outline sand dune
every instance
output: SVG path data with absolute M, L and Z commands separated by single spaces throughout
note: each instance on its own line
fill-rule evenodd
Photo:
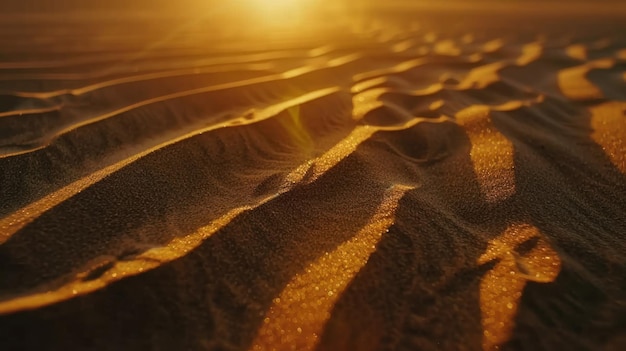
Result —
M 0 349 L 188 350 L 579 350 L 619 350 L 626 347 L 626 42 L 620 14 L 546 13 L 468 10 L 405 6 L 326 21 L 317 17 L 304 30 L 270 27 L 262 34 L 226 19 L 155 16 L 93 17 L 42 15 L 28 25 L 26 17 L 0 23 L 0 266 Z

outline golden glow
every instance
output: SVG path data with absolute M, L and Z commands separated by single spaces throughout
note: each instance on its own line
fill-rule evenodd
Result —
M 300 149 L 309 153 L 313 153 L 313 140 L 303 125 L 300 113 L 300 105 L 296 105 L 289 108 L 287 112 L 290 118 L 286 123 L 281 121 L 283 125 L 287 130 Z

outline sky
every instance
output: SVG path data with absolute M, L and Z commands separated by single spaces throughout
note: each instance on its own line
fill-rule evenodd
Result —
M 4 13 L 9 12 L 60 12 L 76 10 L 79 11 L 93 11 L 110 10 L 114 11 L 123 10 L 145 10 L 164 9 L 183 10 L 186 8 L 192 8 L 200 6 L 206 8 L 225 2 L 229 2 L 229 0 L 0 0 L 0 12 Z M 396 2 L 405 4 L 409 3 L 435 3 L 441 5 L 447 2 L 453 3 L 492 2 L 514 2 L 519 3 L 544 2 L 560 2 L 564 4 L 572 3 L 573 1 L 594 3 L 605 2 L 621 3 L 624 0 L 385 0 L 384 3 L 392 3 Z M 349 2 L 381 2 L 374 0 L 343 0 Z M 316 0 L 319 1 L 340 1 L 338 0 Z M 271 4 L 272 0 L 267 0 L 268 4 Z

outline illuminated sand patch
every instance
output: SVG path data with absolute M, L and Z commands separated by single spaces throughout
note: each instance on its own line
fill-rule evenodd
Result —
M 488 202 L 493 203 L 507 199 L 515 193 L 515 178 L 513 156 L 513 144 L 495 128 L 489 114 L 490 110 L 485 106 L 473 106 L 457 113 L 457 118 L 460 124 L 466 128 L 471 144 L 470 156 L 473 164 L 477 179 L 480 184 L 481 190 Z
M 304 272 L 296 275 L 273 301 L 253 344 L 253 350 L 312 350 L 316 345 L 326 321 L 330 318 L 330 312 L 343 291 L 358 272 L 367 262 L 370 255 L 375 249 L 377 244 L 393 223 L 395 211 L 401 198 L 410 187 L 395 185 L 388 189 L 381 204 L 372 218 L 353 238 L 337 247 L 334 251 L 328 252 L 307 267 Z
M 552 282 L 557 276 L 561 268 L 561 261 L 557 253 L 550 245 L 546 238 L 533 226 L 526 224 L 513 224 L 498 237 L 491 241 L 486 251 L 478 260 L 478 264 L 485 264 L 492 261 L 497 260 L 495 267 L 486 273 L 480 284 L 480 304 L 482 316 L 483 338 L 483 350 L 493 350 L 503 343 L 508 340 L 515 325 L 514 321 L 524 287 L 528 281 L 544 283 Z
M 569 99 L 576 101 L 593 100 L 604 98 L 604 94 L 601 89 L 588 80 L 586 77 L 590 70 L 594 69 L 611 68 L 615 63 L 615 59 L 602 59 L 600 60 L 591 61 L 582 65 L 570 68 L 564 69 L 558 72 L 558 85 L 561 93 Z
M 565 50 L 566 54 L 571 57 L 579 60 L 583 61 L 587 59 L 588 52 L 587 51 L 587 47 L 581 44 L 575 44 L 568 46 Z
M 620 102 L 611 102 L 596 106 L 591 108 L 591 126 L 594 130 L 591 136 L 596 143 L 600 145 L 615 167 L 616 167 L 624 174 L 626 174 L 626 103 Z

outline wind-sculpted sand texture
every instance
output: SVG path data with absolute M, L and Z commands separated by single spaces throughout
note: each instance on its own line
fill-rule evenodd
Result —
M 208 18 L 193 20 L 171 16 L 72 16 L 6 17 L 0 27 L 0 350 L 621 350 L 626 348 L 626 23 L 622 15 L 496 12 L 412 11 L 403 8 L 335 20 L 323 19 L 297 31 L 278 27 L 249 31 Z

